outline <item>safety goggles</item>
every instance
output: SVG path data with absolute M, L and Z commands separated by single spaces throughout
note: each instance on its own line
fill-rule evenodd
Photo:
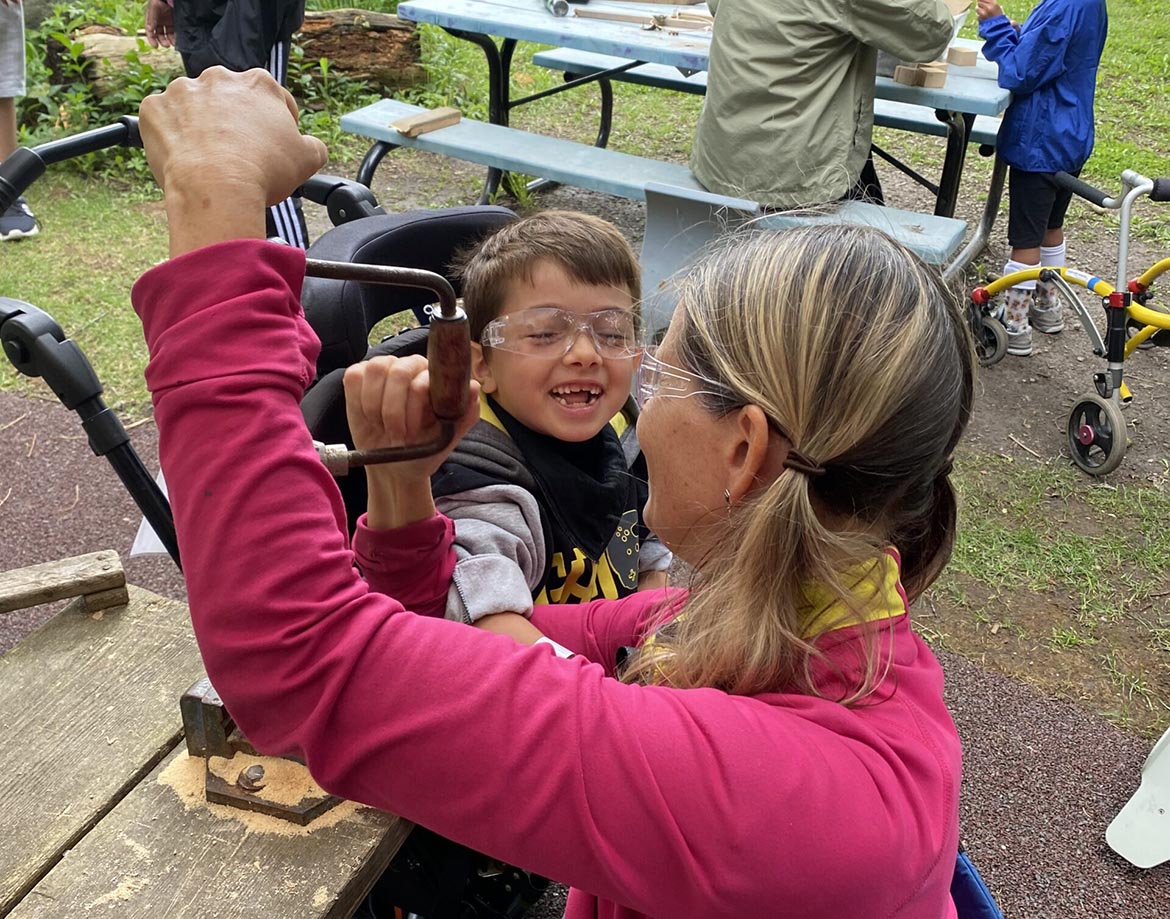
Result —
M 698 395 L 709 395 L 725 400 L 730 404 L 736 404 L 736 397 L 729 388 L 718 382 L 681 368 L 666 363 L 656 358 L 652 348 L 644 350 L 634 376 L 633 394 L 639 410 L 643 409 L 651 398 L 658 396 L 680 398 Z M 770 429 L 789 441 L 789 449 L 783 465 L 813 477 L 826 475 L 825 467 L 809 458 L 792 444 L 792 439 L 785 430 L 769 417 L 767 422 Z
M 653 349 L 646 349 L 642 354 L 634 379 L 633 390 L 635 401 L 641 410 L 653 396 L 681 398 L 702 394 L 726 398 L 731 395 L 729 390 L 722 384 L 681 368 L 663 362 L 654 355 Z
M 639 350 L 636 318 L 631 311 L 617 308 L 601 310 L 584 316 L 554 307 L 540 307 L 498 317 L 485 326 L 480 341 L 486 347 L 543 358 L 560 358 L 569 352 L 582 332 L 587 332 L 597 353 L 606 359 L 621 359 L 633 357 Z

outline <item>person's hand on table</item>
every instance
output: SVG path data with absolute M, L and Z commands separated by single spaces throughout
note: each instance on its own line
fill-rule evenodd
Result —
M 429 374 L 426 359 L 420 356 L 396 357 L 382 356 L 350 366 L 343 375 L 347 416 L 355 447 L 364 450 L 421 443 L 435 438 L 441 429 L 430 405 Z M 479 418 L 479 383 L 472 381 L 469 387 L 467 410 L 456 426 L 455 436 L 446 449 L 429 457 L 411 461 L 366 466 L 369 497 L 367 525 L 375 529 L 389 529 L 429 518 L 434 512 L 429 480 L 448 457 L 458 441 Z
M 983 21 L 989 18 L 1004 15 L 1003 7 L 995 0 L 978 0 L 977 5 L 977 14 L 979 21 Z
M 150 167 L 165 195 L 172 257 L 217 242 L 243 238 L 265 238 L 264 207 L 280 202 L 326 163 L 327 151 L 320 139 L 300 134 L 294 98 L 266 72 L 257 68 L 238 74 L 217 66 L 207 70 L 197 79 L 180 78 L 171 82 L 163 93 L 145 97 L 140 106 L 140 131 Z

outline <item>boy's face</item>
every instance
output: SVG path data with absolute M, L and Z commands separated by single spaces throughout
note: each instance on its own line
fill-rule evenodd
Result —
M 493 347 L 486 355 L 481 345 L 473 342 L 473 373 L 487 393 L 492 394 L 505 410 L 530 429 L 567 442 L 583 442 L 596 435 L 621 408 L 629 394 L 637 356 L 618 358 L 602 357 L 587 331 L 580 331 L 567 352 L 556 357 L 530 355 Z M 557 263 L 542 260 L 533 267 L 531 282 L 519 278 L 510 283 L 497 316 L 511 315 L 528 310 L 553 307 L 584 318 L 599 311 L 616 309 L 632 312 L 634 304 L 628 291 L 620 287 L 579 284 Z

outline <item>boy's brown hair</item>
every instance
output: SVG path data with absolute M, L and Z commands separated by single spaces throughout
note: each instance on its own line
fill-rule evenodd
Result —
M 574 211 L 550 210 L 535 213 L 503 226 L 472 249 L 458 256 L 452 266 L 461 278 L 463 300 L 472 341 L 479 341 L 486 325 L 499 315 L 509 284 L 518 279 L 531 281 L 533 269 L 542 260 L 560 265 L 573 280 L 586 285 L 611 286 L 627 289 L 634 303 L 636 313 L 641 294 L 640 266 L 636 254 L 619 229 L 604 219 Z

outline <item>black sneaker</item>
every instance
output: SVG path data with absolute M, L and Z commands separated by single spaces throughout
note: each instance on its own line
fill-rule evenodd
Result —
M 37 222 L 23 197 L 18 197 L 14 203 L 0 216 L 0 241 L 4 241 L 37 235 L 39 231 Z

